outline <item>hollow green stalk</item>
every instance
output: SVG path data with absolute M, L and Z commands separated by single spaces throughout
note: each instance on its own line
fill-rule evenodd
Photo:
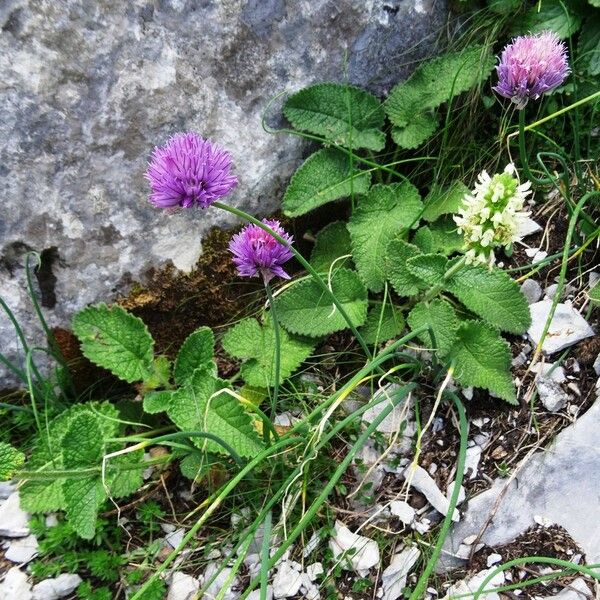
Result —
M 274 377 L 273 386 L 273 390 L 271 398 L 271 410 L 270 419 L 273 420 L 275 415 L 278 400 L 280 373 L 281 348 L 280 339 L 280 333 L 275 304 L 270 285 L 266 280 L 265 283 L 265 288 L 270 310 L 270 314 L 274 333 L 275 344 L 274 355 L 274 368 L 272 372 Z M 265 428 L 265 442 L 268 442 L 268 432 Z

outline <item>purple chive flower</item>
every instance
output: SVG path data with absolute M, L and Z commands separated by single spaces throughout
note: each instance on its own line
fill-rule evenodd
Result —
M 231 174 L 232 163 L 230 154 L 193 132 L 175 134 L 164 147 L 155 147 L 145 176 L 150 183 L 151 190 L 150 201 L 155 207 L 168 208 L 180 206 L 186 208 L 197 205 L 205 208 L 230 192 L 237 184 L 237 178 Z
M 277 241 L 273 236 L 254 224 L 246 225 L 238 234 L 233 236 L 229 244 L 229 249 L 234 256 L 233 261 L 237 268 L 238 274 L 243 277 L 252 277 L 261 274 L 266 284 L 275 276 L 290 279 L 289 275 L 283 270 L 282 265 L 292 258 L 293 254 L 290 249 Z M 293 237 L 285 232 L 279 221 L 265 219 L 261 221 L 284 239 L 289 244 L 293 244 Z
M 519 36 L 504 48 L 500 57 L 499 64 L 496 68 L 499 78 L 498 85 L 493 88 L 497 93 L 512 100 L 518 109 L 523 109 L 530 98 L 537 99 L 544 93 L 557 87 L 562 83 L 570 71 L 568 63 L 567 50 L 565 44 L 561 42 L 555 33 L 550 31 L 545 31 L 534 35 Z

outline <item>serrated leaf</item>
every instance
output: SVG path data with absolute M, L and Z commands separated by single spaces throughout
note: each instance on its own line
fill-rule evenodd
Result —
M 435 188 L 431 190 L 425 199 L 424 203 L 425 207 L 422 215 L 424 219 L 430 222 L 436 221 L 441 215 L 456 213 L 462 205 L 464 197 L 470 190 L 460 181 L 454 181 L 451 185 L 445 188 Z
M 146 393 L 143 399 L 143 408 L 145 413 L 152 414 L 156 414 L 168 411 L 168 410 L 174 391 L 168 390 Z
M 451 217 L 444 217 L 437 220 L 429 226 L 433 240 L 433 251 L 448 255 L 461 250 L 464 248 L 464 238 L 457 232 L 455 223 Z
M 412 242 L 415 246 L 417 246 L 421 253 L 425 254 L 434 253 L 434 243 L 433 236 L 429 227 L 425 226 L 419 228 L 415 233 L 413 237 Z
M 283 106 L 283 113 L 295 129 L 323 136 L 336 144 L 352 148 L 366 148 L 377 152 L 385 146 L 385 134 L 380 130 L 384 123 L 385 117 L 382 105 L 376 97 L 362 89 L 348 85 L 336 83 L 321 83 L 306 88 L 289 97 Z
M 191 376 L 196 368 L 207 368 L 214 367 L 214 336 L 212 330 L 208 327 L 200 327 L 186 338 L 181 347 L 177 355 L 174 367 L 174 380 L 179 385 L 183 385 Z
M 310 156 L 298 169 L 293 176 L 283 198 L 283 211 L 288 216 L 300 216 L 318 207 L 335 200 L 355 194 L 364 194 L 369 189 L 371 173 L 351 169 L 349 159 L 343 152 L 333 149 L 322 149 Z
M 418 247 L 403 240 L 398 239 L 390 242 L 387 248 L 385 263 L 385 271 L 388 279 L 394 289 L 399 296 L 412 296 L 417 294 L 423 287 L 422 281 L 408 270 L 407 265 L 408 259 L 419 256 L 420 252 Z
M 334 262 L 336 267 L 344 266 L 348 268 L 352 267 L 352 258 L 339 259 L 340 257 L 352 254 L 351 247 L 350 235 L 345 223 L 340 221 L 337 221 L 329 224 L 320 230 L 316 237 L 315 244 L 311 253 L 310 262 L 314 269 L 322 273 L 328 273 L 331 266 Z
M 72 418 L 62 441 L 64 468 L 70 470 L 100 466 L 104 453 L 104 440 L 97 416 L 86 411 Z M 90 539 L 94 538 L 98 509 L 107 496 L 98 474 L 78 479 L 67 479 L 63 484 L 63 491 L 66 507 L 66 512 L 69 522 L 78 535 L 84 539 Z
M 544 0 L 544 1 L 531 7 L 519 21 L 515 33 L 519 34 L 538 33 L 549 30 L 555 33 L 561 39 L 566 39 L 573 34 L 580 28 L 582 20 L 581 17 L 571 10 L 566 10 L 561 4 L 560 0 Z
M 348 325 L 329 297 L 313 279 L 306 279 L 296 283 L 275 299 L 275 305 L 279 321 L 289 332 L 310 337 L 319 337 L 345 329 Z M 366 318 L 367 308 L 367 291 L 356 272 L 341 267 L 334 272 L 329 283 L 333 293 L 344 309 L 353 325 L 357 327 L 363 324 Z
M 600 282 L 597 282 L 588 292 L 589 299 L 590 299 L 592 303 L 596 305 L 600 304 Z
M 386 303 L 384 307 L 381 303 L 377 303 L 369 309 L 365 323 L 360 330 L 361 335 L 367 344 L 378 344 L 394 338 L 400 335 L 404 329 L 405 325 L 404 318 L 401 311 L 391 303 Z
M 83 354 L 92 362 L 109 370 L 119 378 L 130 383 L 144 380 L 152 375 L 153 340 L 146 326 L 141 320 L 117 305 L 109 307 L 105 304 L 98 304 L 87 308 L 76 314 L 73 320 L 73 331 L 80 341 Z
M 425 254 L 409 258 L 406 262 L 406 267 L 409 273 L 420 280 L 431 286 L 442 283 L 443 278 L 448 268 L 448 261 L 445 256 L 438 254 Z
M 448 360 L 454 364 L 454 378 L 465 387 L 473 386 L 487 389 L 512 404 L 517 404 L 515 387 L 510 372 L 511 356 L 508 343 L 502 339 L 496 330 L 490 326 L 476 321 L 467 321 L 462 323 L 457 332 L 457 340 L 450 352 Z
M 59 415 L 48 424 L 48 434 L 44 433 L 43 439 L 37 439 L 32 453 L 26 464 L 26 468 L 31 471 L 58 470 L 64 469 L 62 447 L 62 441 L 72 419 L 76 416 L 83 413 L 98 414 L 102 416 L 99 420 L 103 438 L 115 437 L 121 426 L 118 420 L 119 412 L 108 402 L 93 402 L 74 405 Z M 20 489 L 21 506 L 30 513 L 41 513 L 65 509 L 65 501 L 62 488 L 64 479 L 57 479 L 51 482 L 35 480 L 26 480 Z
M 262 443 L 252 425 L 250 417 L 244 410 L 238 400 L 226 393 L 217 393 L 227 386 L 226 382 L 219 380 L 208 370 L 196 369 L 193 375 L 184 386 L 175 392 L 169 407 L 168 415 L 178 428 L 185 431 L 206 431 L 218 437 L 228 444 L 240 455 L 246 457 L 253 456 L 262 450 Z M 227 451 L 219 444 L 212 440 L 193 438 L 194 444 L 206 451 L 228 455 Z
M 460 323 L 458 318 L 454 309 L 447 301 L 440 299 L 435 299 L 428 303 L 420 302 L 413 308 L 408 317 L 408 324 L 413 332 L 423 326 L 427 325 L 433 332 L 433 338 L 430 331 L 426 331 L 418 336 L 429 348 L 437 349 L 440 356 L 444 356 L 449 352 L 456 340 L 456 336 Z
M 356 207 L 348 223 L 352 246 L 352 252 L 360 277 L 372 292 L 382 292 L 385 280 L 385 259 L 388 246 L 391 240 L 403 230 L 409 228 L 418 219 L 423 207 L 417 188 L 408 182 L 404 182 L 390 185 L 374 185 Z
M 235 357 L 245 359 L 240 371 L 244 380 L 248 385 L 260 388 L 272 387 L 275 381 L 275 333 L 271 319 L 267 318 L 262 326 L 254 319 L 245 319 L 227 331 L 222 340 L 222 345 L 226 352 Z M 314 349 L 314 342 L 290 334 L 280 327 L 280 382 L 289 377 L 312 353 Z
M 0 442 L 0 481 L 9 481 L 13 476 L 14 472 L 20 468 L 23 465 L 25 458 L 24 454 L 5 442 Z
M 595 14 L 585 21 L 579 37 L 578 48 L 579 66 L 584 68 L 589 75 L 595 76 L 600 74 L 600 14 Z M 600 0 L 596 0 L 597 2 L 596 6 L 600 6 Z
M 398 145 L 407 148 L 414 148 L 422 143 L 437 130 L 437 119 L 430 111 L 455 96 L 468 90 L 487 78 L 494 65 L 494 59 L 491 52 L 481 46 L 471 46 L 459 52 L 450 53 L 424 63 L 416 70 L 408 80 L 399 84 L 393 88 L 383 106 L 393 126 L 392 136 Z
M 108 473 L 107 482 L 110 492 L 111 497 L 116 498 L 120 498 L 128 496 L 139 490 L 143 484 L 143 472 L 147 465 L 144 464 L 144 450 L 138 450 L 136 451 L 127 453 L 111 458 L 107 465 Z M 136 465 L 139 465 L 136 469 Z
M 523 333 L 528 329 L 531 321 L 529 306 L 526 299 L 517 283 L 511 279 L 509 275 L 497 268 L 490 270 L 484 266 L 476 265 L 465 265 L 445 283 L 445 288 L 453 294 L 470 310 L 489 323 L 504 331 L 518 334 Z

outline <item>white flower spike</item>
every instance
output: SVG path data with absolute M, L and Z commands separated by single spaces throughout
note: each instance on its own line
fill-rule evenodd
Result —
M 494 248 L 501 246 L 507 248 L 520 239 L 518 233 L 520 225 L 531 214 L 523 210 L 525 201 L 530 193 L 531 182 L 520 184 L 515 176 L 516 170 L 514 164 L 509 163 L 501 174 L 496 174 L 491 177 L 485 170 L 479 175 L 473 191 L 465 196 L 458 215 L 454 216 L 458 232 L 464 236 L 465 246 L 465 256 L 467 264 L 480 263 L 486 264 L 491 268 L 495 262 Z

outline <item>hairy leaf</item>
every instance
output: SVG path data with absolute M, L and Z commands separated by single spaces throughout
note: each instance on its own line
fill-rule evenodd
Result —
M 438 122 L 431 110 L 455 96 L 472 88 L 487 78 L 494 64 L 494 59 L 490 51 L 481 46 L 471 46 L 459 52 L 450 53 L 422 64 L 407 81 L 401 83 L 394 87 L 384 105 L 385 110 L 393 125 L 392 136 L 398 145 L 407 148 L 414 148 L 430 137 L 436 131 Z
M 413 332 L 426 324 L 433 332 L 433 338 L 430 331 L 426 331 L 418 336 L 429 348 L 437 349 L 440 356 L 447 355 L 456 340 L 456 335 L 460 322 L 453 307 L 447 301 L 440 299 L 435 299 L 428 303 L 421 302 L 413 308 L 408 317 L 408 324 Z
M 336 267 L 344 266 L 350 268 L 353 266 L 351 255 L 344 259 L 340 259 L 340 257 L 352 254 L 351 246 L 350 235 L 345 223 L 340 221 L 337 221 L 329 224 L 319 231 L 316 237 L 315 244 L 311 253 L 310 262 L 314 269 L 323 273 L 328 273 L 331 266 L 334 262 Z
M 512 404 L 517 404 L 515 387 L 510 372 L 511 356 L 508 343 L 502 339 L 498 332 L 490 326 L 476 321 L 466 321 L 458 328 L 457 339 L 447 359 L 455 364 L 454 375 L 455 379 L 466 387 L 472 386 L 485 388 Z
M 186 384 L 174 393 L 168 411 L 168 415 L 178 428 L 185 431 L 201 431 L 213 434 L 230 446 L 240 455 L 246 457 L 253 456 L 262 449 L 262 443 L 252 425 L 250 417 L 244 410 L 237 399 L 226 393 L 218 392 L 228 385 L 214 376 L 210 370 L 196 369 Z M 207 451 L 222 454 L 229 454 L 217 441 L 193 437 L 194 444 Z
M 174 392 L 170 390 L 162 390 L 164 391 L 150 392 L 145 395 L 143 399 L 143 406 L 144 412 L 151 414 L 155 414 L 168 411 L 169 406 Z
M 283 205 L 284 213 L 288 216 L 299 216 L 329 202 L 355 194 L 365 194 L 370 184 L 370 173 L 351 169 L 349 159 L 344 153 L 334 149 L 322 149 L 310 156 L 299 168 L 293 176 L 283 198 Z
M 409 228 L 418 218 L 423 207 L 418 190 L 410 182 L 405 182 L 389 185 L 374 185 L 355 209 L 348 224 L 351 238 L 353 255 L 359 274 L 369 289 L 376 293 L 382 291 L 385 280 L 385 259 L 388 246 L 391 240 L 403 230 Z
M 186 338 L 181 347 L 177 355 L 174 368 L 174 379 L 177 384 L 181 385 L 190 378 L 196 368 L 216 368 L 213 361 L 214 357 L 214 336 L 212 330 L 208 327 L 200 327 Z
M 587 73 L 592 76 L 596 76 L 600 74 L 600 13 L 586 20 L 580 33 L 578 45 L 579 65 L 585 67 Z M 594 0 L 597 2 L 596 6 L 600 7 L 600 0 Z
M 336 83 L 321 83 L 306 88 L 289 97 L 283 106 L 283 113 L 295 129 L 322 136 L 336 144 L 352 148 L 365 148 L 378 151 L 385 146 L 385 134 L 379 130 L 383 127 L 385 116 L 382 105 L 376 97 L 364 90 L 353 86 Z
M 381 303 L 377 303 L 369 309 L 366 321 L 360 331 L 366 343 L 371 344 L 381 343 L 396 337 L 400 335 L 404 329 L 405 325 L 404 318 L 401 311 L 391 303 L 386 303 L 385 306 Z
M 588 294 L 589 298 L 593 304 L 598 305 L 600 304 L 600 282 L 598 282 L 589 290 Z
M 0 442 L 0 481 L 9 481 L 13 476 L 14 472 L 20 468 L 23 465 L 25 458 L 24 454 L 5 442 Z
M 238 358 L 246 359 L 241 368 L 241 373 L 244 380 L 250 386 L 266 388 L 274 385 L 275 379 L 275 332 L 270 318 L 266 318 L 264 326 L 254 319 L 250 318 L 242 321 L 227 331 L 222 340 L 223 349 L 231 355 Z M 288 334 L 284 329 L 280 327 L 280 382 L 289 377 L 310 355 L 314 349 L 314 342 L 309 340 Z
M 448 261 L 445 256 L 438 254 L 425 254 L 409 258 L 405 264 L 409 272 L 420 280 L 431 286 L 441 284 L 444 276 L 448 268 Z
M 73 320 L 73 330 L 80 341 L 83 354 L 92 362 L 109 370 L 122 380 L 129 382 L 142 381 L 152 375 L 153 341 L 147 328 L 141 319 L 130 314 L 118 305 L 108 307 L 105 303 L 87 308 L 76 314 Z
M 314 280 L 306 279 L 294 284 L 276 299 L 276 309 L 278 317 L 281 323 L 289 332 L 312 337 L 323 336 L 346 328 L 348 325 L 331 300 Z M 367 292 L 357 273 L 345 268 L 339 268 L 332 274 L 330 285 L 333 293 L 348 315 L 354 326 L 359 326 L 363 324 L 366 318 L 367 308 Z
M 98 417 L 90 412 L 84 412 L 72 418 L 62 441 L 64 468 L 70 470 L 100 466 L 104 453 L 104 441 Z M 66 479 L 63 484 L 63 491 L 66 507 L 66 513 L 70 524 L 80 537 L 91 540 L 94 536 L 98 510 L 106 496 L 99 474 L 95 473 L 87 477 Z
M 517 283 L 505 272 L 496 268 L 490 270 L 484 266 L 476 265 L 465 265 L 445 283 L 445 287 L 460 300 L 470 310 L 489 323 L 504 331 L 518 334 L 523 333 L 528 329 L 531 321 L 529 306 Z
M 455 223 L 451 217 L 443 217 L 434 222 L 429 225 L 433 240 L 433 247 L 434 251 L 447 255 L 451 254 L 464 248 L 464 239 L 462 235 L 458 234 Z
M 423 226 L 418 229 L 413 236 L 412 243 L 417 246 L 421 253 L 425 254 L 434 253 L 434 241 L 433 236 L 431 230 L 428 226 Z
M 425 199 L 424 204 L 423 218 L 430 222 L 436 221 L 441 215 L 456 213 L 462 205 L 464 196 L 471 191 L 460 181 L 454 181 L 451 185 L 445 188 L 436 188 L 432 189 Z
M 549 30 L 557 34 L 559 38 L 566 39 L 573 34 L 580 28 L 582 20 L 580 16 L 574 11 L 565 9 L 561 4 L 560 0 L 544 0 L 539 6 L 536 2 L 518 22 L 516 33 L 524 34 L 531 33 L 538 33 L 544 31 Z
M 420 256 L 420 251 L 418 247 L 403 240 L 398 239 L 390 242 L 388 246 L 385 261 L 385 270 L 387 277 L 397 294 L 401 296 L 412 296 L 417 294 L 423 287 L 423 282 L 408 270 L 407 265 L 407 261 L 412 258 Z
M 120 455 L 109 460 L 107 467 L 109 473 L 107 481 L 111 496 L 115 498 L 121 498 L 132 494 L 139 490 L 143 484 L 143 472 L 147 466 L 144 462 L 144 450 L 138 450 Z

